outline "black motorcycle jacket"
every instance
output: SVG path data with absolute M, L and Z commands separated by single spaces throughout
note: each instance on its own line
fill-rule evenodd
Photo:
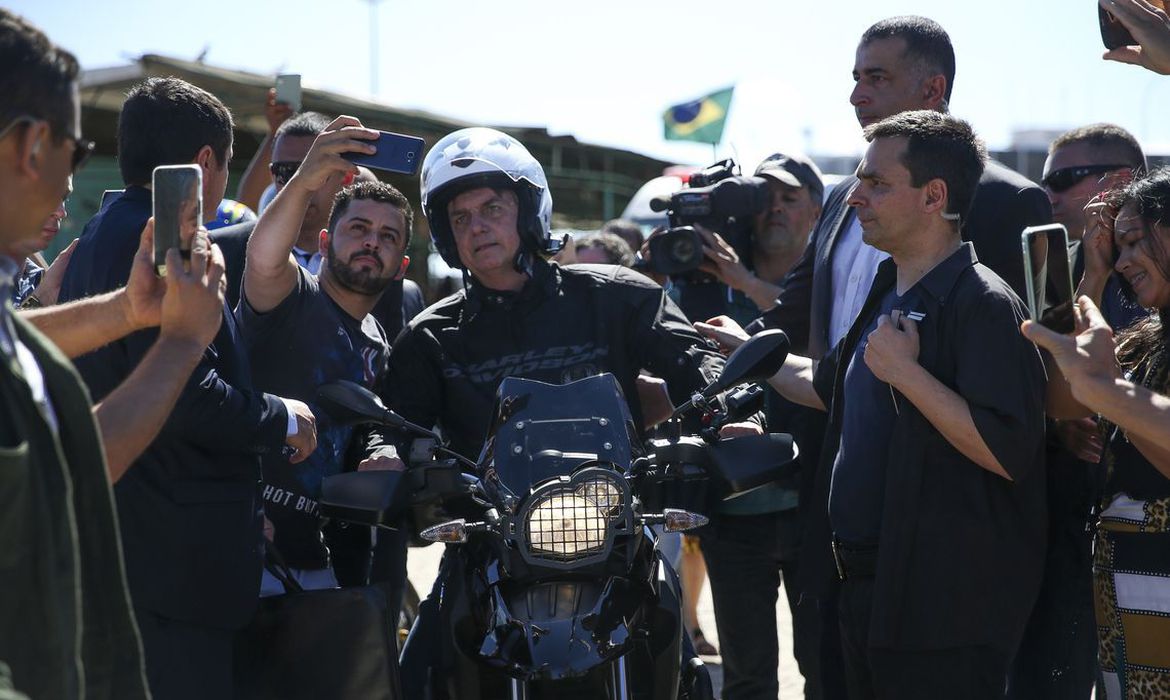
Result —
M 408 420 L 424 426 L 438 425 L 453 450 L 472 458 L 478 457 L 490 423 L 495 391 L 504 376 L 518 376 L 556 384 L 610 371 L 620 384 L 637 425 L 643 424 L 635 381 L 641 368 L 665 379 L 675 406 L 717 377 L 725 362 L 712 344 L 697 333 L 673 301 L 653 281 L 627 268 L 608 265 L 576 265 L 564 267 L 538 260 L 533 263 L 532 276 L 520 292 L 504 293 L 488 290 L 473 280 L 468 288 L 439 301 L 416 317 L 394 343 L 387 382 L 387 405 Z

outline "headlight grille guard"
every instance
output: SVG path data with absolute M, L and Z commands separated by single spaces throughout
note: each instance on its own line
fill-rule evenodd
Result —
M 511 532 L 507 536 L 528 565 L 566 570 L 606 561 L 612 549 L 616 535 L 628 535 L 634 532 L 634 517 L 630 487 L 625 477 L 614 468 L 597 466 L 580 469 L 570 476 L 562 476 L 551 479 L 533 488 L 512 520 Z

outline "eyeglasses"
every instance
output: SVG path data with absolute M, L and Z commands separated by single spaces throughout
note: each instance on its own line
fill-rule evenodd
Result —
M 71 158 L 71 172 L 76 173 L 85 165 L 95 148 L 95 142 L 91 140 L 65 133 L 64 138 L 71 140 L 75 144 Z M 29 115 L 24 115 L 16 118 L 0 131 L 0 139 L 4 138 L 12 129 L 19 125 L 31 124 L 46 120 Z
M 274 162 L 270 164 L 270 171 L 273 177 L 275 184 L 283 187 L 293 176 L 301 164 L 301 162 Z
M 1114 170 L 1124 169 L 1129 170 L 1131 166 L 1120 164 L 1110 165 L 1089 165 L 1068 167 L 1053 171 L 1042 179 L 1041 184 L 1053 192 L 1058 193 L 1066 191 L 1091 175 L 1099 174 Z

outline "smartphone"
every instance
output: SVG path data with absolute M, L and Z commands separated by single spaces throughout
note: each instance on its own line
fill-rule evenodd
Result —
M 294 112 L 300 112 L 302 108 L 301 81 L 301 75 L 297 74 L 282 74 L 277 76 L 275 83 L 275 99 L 277 103 L 281 103 L 289 105 Z
M 1098 12 L 1101 35 L 1105 47 L 1110 50 L 1121 47 L 1139 45 L 1131 33 L 1114 15 L 1098 5 Z M 1157 9 L 1166 10 L 1165 0 L 1146 0 Z
M 166 253 L 171 247 L 189 251 L 190 242 L 203 220 L 202 193 L 202 169 L 196 165 L 179 165 L 175 166 L 160 166 L 154 169 L 152 176 L 153 214 L 155 222 L 154 239 L 154 262 L 160 275 L 165 275 Z
M 418 137 L 388 132 L 379 132 L 378 140 L 370 142 L 376 147 L 377 151 L 371 155 L 360 153 L 347 153 L 342 156 L 355 164 L 385 171 L 414 175 L 419 167 L 425 141 Z
M 1021 235 L 1022 252 L 1027 290 L 1027 301 L 1030 317 L 1050 329 L 1063 333 L 1071 333 L 1075 326 L 1072 307 L 1074 291 L 1072 280 L 1067 230 L 1060 223 L 1025 228 Z
M 124 190 L 120 189 L 115 190 L 104 190 L 99 205 L 99 213 L 103 211 L 115 201 L 123 194 Z

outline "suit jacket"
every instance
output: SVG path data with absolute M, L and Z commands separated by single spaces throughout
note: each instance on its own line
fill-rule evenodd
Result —
M 230 309 L 235 309 L 239 301 L 246 256 L 247 243 L 256 225 L 256 220 L 252 220 L 219 229 L 210 233 L 211 242 L 219 246 L 224 257 L 225 263 L 225 275 L 227 282 L 227 290 L 225 296 L 227 304 Z
M 832 280 L 832 257 L 838 237 L 851 225 L 855 213 L 847 204 L 848 195 L 858 181 L 854 176 L 841 181 L 831 192 L 803 255 L 782 282 L 777 304 L 749 327 L 749 331 L 755 332 L 764 328 L 781 328 L 788 334 L 794 351 L 819 360 L 829 352 L 829 325 L 833 299 Z M 978 185 L 970 215 L 962 228 L 963 238 L 972 242 L 981 262 L 1006 281 L 1022 299 L 1026 293 L 1020 239 L 1024 227 L 1051 223 L 1051 207 L 1046 195 L 1037 185 L 995 161 L 989 161 Z
M 249 368 L 234 316 L 225 309 L 222 327 L 189 380 L 162 431 L 114 488 L 133 605 L 169 618 L 229 629 L 241 626 L 252 616 L 259 590 L 261 528 L 259 490 L 259 454 L 283 447 L 287 428 L 287 411 L 279 398 L 253 391 Z M 151 211 L 151 193 L 134 186 L 86 225 L 63 282 L 62 302 L 115 289 L 125 284 L 141 230 Z M 140 331 L 76 360 L 76 364 L 95 400 L 100 400 L 126 378 L 156 339 L 157 330 Z

